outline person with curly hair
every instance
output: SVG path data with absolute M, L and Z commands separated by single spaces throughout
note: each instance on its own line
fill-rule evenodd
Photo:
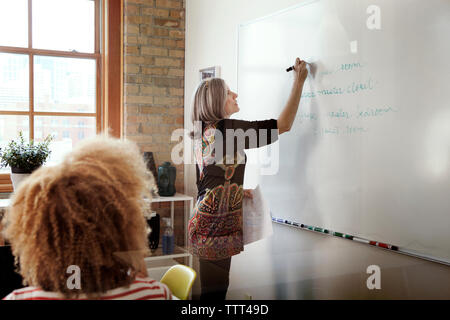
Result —
M 28 287 L 16 290 L 3 299 L 8 300 L 87 299 L 109 300 L 114 299 L 171 299 L 171 293 L 166 285 L 149 278 L 146 271 L 144 258 L 148 252 L 147 227 L 143 212 L 145 195 L 151 200 L 150 190 L 154 188 L 154 178 L 148 170 L 136 144 L 128 141 L 99 136 L 80 143 L 59 165 L 39 168 L 16 191 L 11 200 L 11 205 L 3 220 L 5 237 L 10 242 L 18 270 Z M 78 278 L 74 277 L 78 270 Z

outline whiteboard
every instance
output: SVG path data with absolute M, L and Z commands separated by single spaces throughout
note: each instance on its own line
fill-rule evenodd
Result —
M 246 172 L 246 185 L 251 184 L 258 180 L 273 216 L 387 243 L 448 263 L 450 259 L 450 0 L 384 0 L 323 0 L 309 2 L 239 26 L 238 55 L 238 99 L 240 107 L 239 117 L 248 120 L 278 118 L 288 98 L 294 74 L 285 72 L 297 56 L 314 65 L 304 86 L 298 114 L 291 131 L 282 135 L 276 144 L 248 154 L 250 162 L 265 153 L 279 150 L 278 171 L 258 177 Z

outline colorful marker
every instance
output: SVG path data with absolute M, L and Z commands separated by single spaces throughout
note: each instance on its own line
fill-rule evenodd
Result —
M 366 244 L 370 244 L 370 241 L 368 240 L 356 237 L 353 237 L 353 239 L 354 241 Z
M 375 246 L 381 247 L 387 249 L 398 251 L 398 247 L 396 246 L 391 245 L 389 244 L 373 241 L 369 241 L 369 244 Z
M 311 226 L 283 219 L 280 219 L 272 217 L 272 221 L 279 223 L 284 224 L 291 226 L 300 227 L 300 228 L 333 236 L 358 242 L 371 245 L 390 250 L 400 251 L 399 247 L 392 245 L 376 241 L 369 240 L 347 234 L 326 229 L 318 227 Z

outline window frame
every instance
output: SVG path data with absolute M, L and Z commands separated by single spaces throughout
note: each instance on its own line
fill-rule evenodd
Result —
M 123 55 L 122 51 L 123 45 L 123 0 L 93 0 L 95 4 L 95 44 L 94 53 L 84 53 L 54 50 L 36 49 L 32 48 L 32 6 L 33 0 L 28 0 L 28 48 L 0 46 L 0 53 L 8 53 L 25 54 L 29 56 L 29 111 L 0 111 L 0 115 L 24 115 L 29 116 L 29 138 L 34 139 L 34 116 L 81 116 L 96 117 L 96 134 L 106 131 L 109 135 L 119 138 L 123 136 Z M 96 63 L 96 113 L 45 112 L 35 112 L 34 107 L 34 59 L 35 55 L 94 59 Z M 0 174 L 0 193 L 5 193 L 13 191 L 10 173 Z M 120 73 L 120 77 L 115 76 Z

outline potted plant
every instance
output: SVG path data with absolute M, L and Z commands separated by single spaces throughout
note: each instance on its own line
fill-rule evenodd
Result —
M 53 138 L 50 134 L 47 136 L 44 141 L 35 144 L 33 140 L 27 143 L 26 143 L 21 130 L 19 133 L 19 142 L 12 140 L 4 149 L 0 149 L 0 167 L 5 167 L 9 166 L 11 169 L 11 179 L 13 184 L 13 188 L 16 189 L 23 179 L 27 177 L 35 170 L 45 163 L 51 152 L 49 148 L 49 145 Z

